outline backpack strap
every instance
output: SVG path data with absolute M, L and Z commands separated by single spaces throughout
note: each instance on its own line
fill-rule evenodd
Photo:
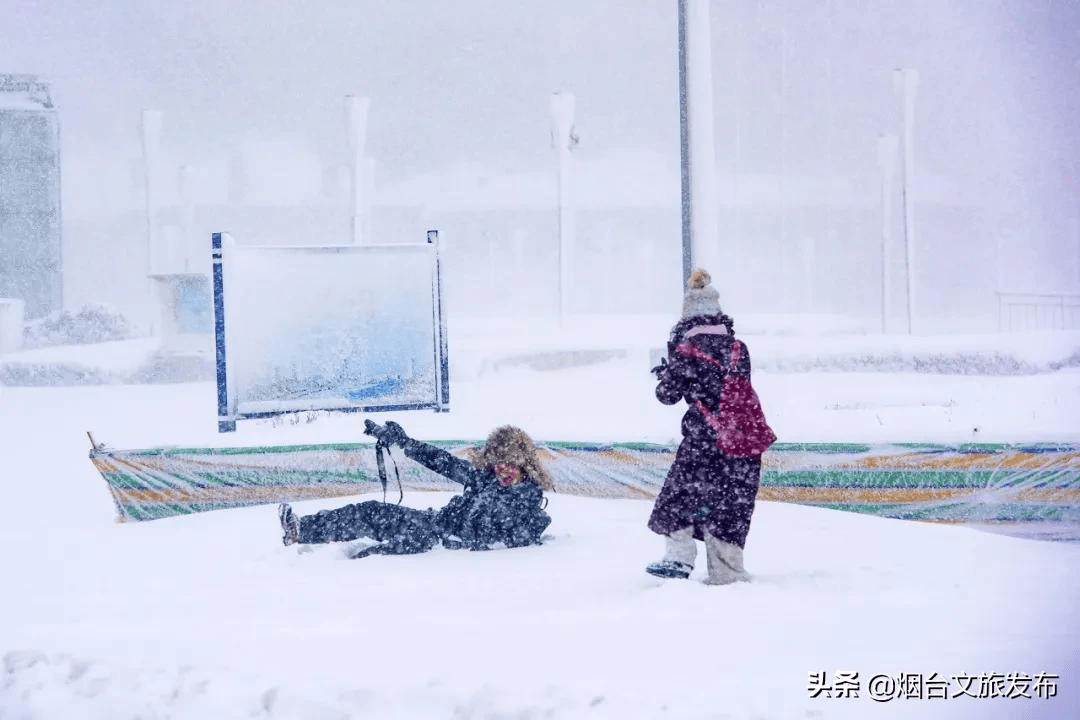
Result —
M 675 347 L 675 351 L 684 354 L 703 360 L 719 367 L 724 367 L 721 363 L 712 356 L 699 348 L 688 343 L 681 343 Z
M 710 363 L 719 367 L 724 368 L 723 364 L 711 355 L 707 353 L 695 346 L 684 342 L 676 346 L 675 351 L 680 353 L 685 354 Z M 694 400 L 699 411 L 710 427 L 718 433 L 722 430 L 722 424 L 719 418 L 719 411 L 715 414 L 711 412 L 701 400 Z M 738 345 L 733 346 L 733 352 L 738 352 L 734 349 Z
M 724 428 L 719 418 L 719 411 L 715 414 L 708 410 L 704 403 L 700 400 L 695 400 L 696 406 L 703 417 L 711 428 L 718 433 Z
M 736 403 L 736 407 L 728 409 L 739 414 L 735 419 L 730 413 L 726 421 L 743 427 L 729 426 L 720 418 L 725 400 L 722 394 L 715 414 L 709 410 L 701 400 L 694 400 L 695 404 L 705 421 L 717 434 L 717 444 L 723 452 L 738 457 L 762 454 L 776 439 L 775 433 L 767 425 L 756 394 L 750 385 L 748 377 L 724 378 L 724 391 L 730 386 L 740 395 L 740 400 L 729 400 Z M 733 339 L 730 368 L 726 368 L 715 358 L 689 343 L 681 343 L 675 347 L 675 351 L 697 358 L 723 368 L 725 375 L 736 373 L 743 346 L 740 341 Z M 747 406 L 740 409 L 739 405 Z
M 716 358 L 693 345 L 685 342 L 676 346 L 675 351 L 680 353 L 685 354 L 710 363 L 719 367 L 724 367 Z M 741 351 L 742 345 L 740 341 L 733 339 L 731 354 L 730 372 L 735 372 L 739 361 L 741 357 Z

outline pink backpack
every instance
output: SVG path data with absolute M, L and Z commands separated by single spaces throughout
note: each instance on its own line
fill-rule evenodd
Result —
M 742 377 L 734 374 L 742 353 L 742 342 L 733 339 L 730 370 L 724 368 L 725 374 L 718 409 L 713 415 L 699 399 L 695 402 L 706 421 L 717 433 L 717 446 L 725 454 L 738 457 L 761 455 L 777 440 L 776 436 L 767 423 L 757 394 L 751 384 L 749 377 Z M 675 351 L 706 361 L 723 369 L 723 364 L 696 346 L 684 342 L 676 346 Z

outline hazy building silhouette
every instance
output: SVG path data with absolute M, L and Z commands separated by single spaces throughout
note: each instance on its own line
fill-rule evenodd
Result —
M 62 305 L 62 272 L 59 119 L 50 97 L 49 87 L 33 75 L 0 75 L 0 297 L 12 297 L 24 300 L 26 318 L 35 318 L 60 309 Z

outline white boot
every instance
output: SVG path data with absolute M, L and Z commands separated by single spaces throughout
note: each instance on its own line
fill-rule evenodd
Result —
M 745 569 L 743 562 L 743 549 L 736 545 L 722 541 L 705 532 L 705 542 L 708 571 L 708 575 L 703 583 L 711 585 L 721 585 L 750 580 L 750 576 Z
M 672 578 L 687 578 L 692 570 L 697 552 L 697 548 L 693 536 L 693 528 L 689 527 L 665 536 L 665 542 L 666 548 L 664 558 L 659 562 L 648 565 L 646 571 L 659 577 Z

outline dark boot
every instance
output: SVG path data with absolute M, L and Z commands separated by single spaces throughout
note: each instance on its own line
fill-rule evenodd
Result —
M 285 547 L 299 542 L 300 524 L 290 505 L 286 503 L 281 503 L 278 508 L 279 520 L 283 533 L 282 540 Z
M 676 561 L 664 560 L 659 562 L 653 563 L 645 567 L 648 573 L 658 577 L 667 578 L 685 579 L 688 578 L 693 568 L 691 565 Z

